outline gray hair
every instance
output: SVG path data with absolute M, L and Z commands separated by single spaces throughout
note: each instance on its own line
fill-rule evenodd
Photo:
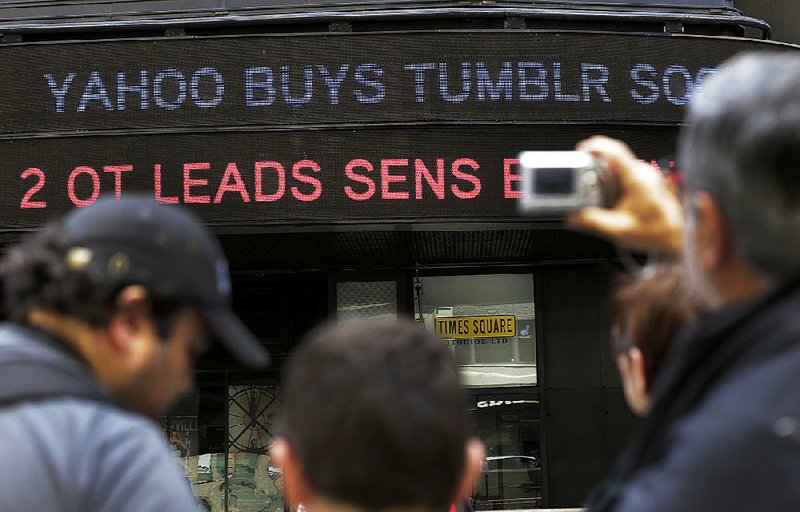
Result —
M 800 273 L 800 55 L 788 52 L 747 54 L 735 57 L 723 66 L 716 75 L 708 79 L 690 103 L 687 119 L 688 126 L 683 130 L 679 142 L 679 161 L 684 173 L 687 192 L 705 190 L 719 203 L 735 248 L 754 269 L 772 282 L 779 282 Z

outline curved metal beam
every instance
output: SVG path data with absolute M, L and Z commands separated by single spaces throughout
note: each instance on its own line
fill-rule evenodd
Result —
M 143 18 L 130 15 L 109 15 L 90 20 L 82 19 L 63 19 L 51 21 L 10 21 L 0 22 L 0 33 L 71 31 L 151 29 L 157 27 L 178 27 L 268 23 L 283 24 L 310 22 L 353 21 L 384 21 L 417 19 L 483 17 L 490 18 L 519 17 L 531 19 L 596 22 L 653 23 L 672 23 L 741 26 L 760 30 L 763 39 L 770 39 L 772 31 L 771 26 L 763 20 L 741 15 L 687 13 L 681 12 L 622 11 L 525 7 L 474 7 L 466 6 L 372 9 L 370 5 L 363 5 L 357 10 L 352 6 L 342 10 L 335 9 L 261 13 L 207 13 L 199 15 L 171 13 Z

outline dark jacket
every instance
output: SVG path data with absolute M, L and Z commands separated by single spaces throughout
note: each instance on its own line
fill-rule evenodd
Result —
M 80 357 L 58 341 L 37 330 L 12 324 L 1 324 L 0 329 L 0 476 L 0 511 L 125 512 L 196 511 L 196 505 L 186 481 L 163 436 L 152 421 L 126 411 L 115 405 L 109 393 L 96 382 L 89 368 Z
M 731 307 L 710 316 L 679 339 L 653 390 L 654 405 L 650 415 L 642 423 L 631 444 L 620 458 L 609 479 L 590 497 L 588 508 L 592 511 L 652 512 L 769 511 L 800 511 L 800 287 L 795 283 L 755 301 Z

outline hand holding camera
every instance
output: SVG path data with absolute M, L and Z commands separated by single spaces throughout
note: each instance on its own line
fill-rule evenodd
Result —
M 525 151 L 518 156 L 523 172 L 523 187 L 524 193 L 519 206 L 524 213 L 535 215 L 561 214 L 588 207 L 612 208 L 620 197 L 617 181 L 602 161 L 583 151 Z
M 574 152 L 525 152 L 520 155 L 520 163 L 523 169 L 523 197 L 520 205 L 524 212 L 536 215 L 567 212 L 569 225 L 573 228 L 592 232 L 631 249 L 666 253 L 676 255 L 681 251 L 683 226 L 681 205 L 669 187 L 665 178 L 648 164 L 638 159 L 625 143 L 603 136 L 595 136 L 579 143 Z

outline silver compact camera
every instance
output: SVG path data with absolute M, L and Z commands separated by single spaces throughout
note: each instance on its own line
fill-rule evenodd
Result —
M 519 207 L 522 213 L 531 215 L 552 214 L 561 214 L 591 206 L 612 207 L 616 202 L 619 195 L 617 183 L 612 174 L 603 163 L 587 153 L 579 151 L 526 151 L 519 154 L 523 189 Z

